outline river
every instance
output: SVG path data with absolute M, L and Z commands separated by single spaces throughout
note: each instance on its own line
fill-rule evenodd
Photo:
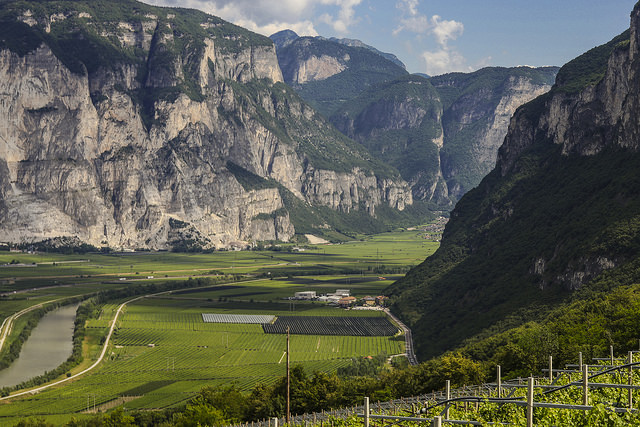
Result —
M 23 345 L 19 357 L 7 368 L 0 371 L 0 387 L 12 386 L 56 368 L 68 359 L 73 349 L 73 334 L 75 317 L 78 304 L 68 306 L 63 306 L 44 315 L 32 331 L 30 336 Z

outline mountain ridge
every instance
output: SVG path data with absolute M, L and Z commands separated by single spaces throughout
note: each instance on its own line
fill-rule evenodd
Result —
M 463 196 L 452 213 L 439 250 L 389 289 L 395 299 L 395 308 L 414 329 L 419 355 L 429 357 L 453 348 L 520 313 L 546 310 L 574 297 L 640 280 L 637 252 L 640 234 L 636 225 L 640 210 L 633 195 L 640 192 L 637 176 L 640 159 L 637 145 L 640 77 L 638 66 L 640 10 L 637 4 L 632 14 L 629 31 L 571 61 L 559 70 L 557 83 L 550 92 L 520 107 L 512 118 L 507 136 L 499 151 L 497 166 L 476 188 Z
M 416 75 L 406 75 L 390 82 L 381 83 L 346 102 L 330 119 L 339 130 L 362 144 L 375 155 L 398 168 L 404 178 L 412 187 L 414 199 L 431 201 L 445 209 L 451 208 L 462 195 L 475 186 L 494 167 L 498 149 L 506 135 L 510 117 L 518 106 L 549 90 L 557 71 L 557 67 L 527 68 L 488 67 L 472 73 L 453 73 L 426 79 Z

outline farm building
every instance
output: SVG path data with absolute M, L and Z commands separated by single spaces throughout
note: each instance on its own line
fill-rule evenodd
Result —
M 362 300 L 366 306 L 374 306 L 376 303 L 376 298 L 375 298 L 371 296 L 365 296 Z
M 381 295 L 376 297 L 376 304 L 380 306 L 382 306 L 386 305 L 387 301 L 388 301 L 389 297 Z
M 338 302 L 338 305 L 341 307 L 348 307 L 355 303 L 357 300 L 356 298 L 351 296 L 341 298 Z
M 329 293 L 328 292 L 327 297 L 339 297 L 337 298 L 349 297 L 350 295 L 350 290 L 346 289 L 338 289 L 333 293 Z
M 295 292 L 294 297 L 295 299 L 299 299 L 306 300 L 314 299 L 317 297 L 316 292 L 317 291 L 304 291 L 300 292 Z
M 321 302 L 325 302 L 335 304 L 337 304 L 341 297 L 331 294 L 329 295 L 324 295 L 317 298 L 317 300 Z

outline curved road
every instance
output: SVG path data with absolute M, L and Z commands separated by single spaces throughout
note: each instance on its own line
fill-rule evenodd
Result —
M 11 396 L 0 397 L 0 401 L 1 401 L 29 394 L 34 394 L 46 389 L 63 383 L 79 377 L 94 369 L 96 367 L 101 363 L 105 355 L 119 315 L 124 307 L 129 303 L 143 298 L 165 294 L 173 292 L 177 290 L 170 290 L 156 293 L 138 296 L 124 302 L 119 306 L 113 319 L 108 334 L 106 338 L 100 355 L 96 361 L 90 366 L 84 370 L 73 375 L 51 383 L 35 388 L 23 391 L 10 395 Z M 212 285 L 205 285 L 204 287 L 208 287 Z M 19 312 L 10 317 L 16 316 Z M 247 281 L 250 282 L 255 280 L 255 279 Z
M 50 303 L 69 298 L 70 297 L 64 297 L 48 301 L 36 304 L 36 305 L 28 307 L 5 318 L 0 327 L 0 352 L 2 349 L 6 339 L 9 335 L 12 329 L 13 321 L 22 315 Z
M 412 338 L 411 331 L 408 327 L 395 316 L 392 314 L 388 308 L 383 309 L 387 315 L 402 329 L 405 335 L 405 341 L 406 355 L 408 360 L 411 365 L 417 365 L 419 364 L 415 355 L 413 347 L 413 342 Z

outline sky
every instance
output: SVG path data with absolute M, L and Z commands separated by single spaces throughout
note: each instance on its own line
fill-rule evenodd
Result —
M 301 35 L 347 38 L 358 39 L 382 51 L 392 53 L 405 63 L 409 72 L 436 75 L 454 71 L 469 72 L 488 66 L 533 66 L 562 65 L 593 47 L 605 43 L 629 27 L 629 16 L 637 0 L 348 0 L 143 0 L 147 3 L 163 6 L 196 8 L 267 36 L 284 29 L 290 29 Z

